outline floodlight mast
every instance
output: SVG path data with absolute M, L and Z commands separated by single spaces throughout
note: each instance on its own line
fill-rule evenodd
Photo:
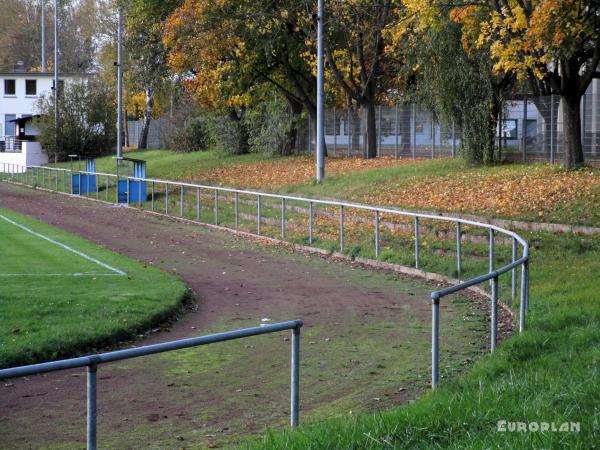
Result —
M 123 82 L 122 59 L 123 17 L 123 12 L 122 7 L 119 7 L 118 14 L 118 25 L 117 38 L 118 42 L 117 49 L 118 54 L 117 61 L 117 87 L 118 107 L 117 146 L 117 157 L 122 158 L 122 150 L 123 114 L 122 116 L 123 109 L 122 105 L 123 99 Z
M 325 176 L 324 157 L 325 145 L 324 132 L 324 43 L 324 0 L 318 0 L 318 5 L 317 20 L 318 24 L 317 35 L 318 44 L 317 53 L 317 122 L 316 145 L 316 178 L 317 182 L 322 182 Z
M 60 91 L 59 82 L 59 44 L 58 40 L 59 32 L 59 0 L 54 0 L 54 98 L 55 132 L 55 156 L 58 152 L 58 143 L 59 121 L 59 89 Z
M 40 0 L 41 6 L 41 71 L 45 73 L 47 68 L 46 59 L 46 43 L 45 36 L 46 38 L 45 25 L 46 27 L 45 18 L 45 6 L 46 0 Z

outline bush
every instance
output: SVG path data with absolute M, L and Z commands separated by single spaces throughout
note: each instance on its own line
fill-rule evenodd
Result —
M 41 117 L 34 122 L 39 131 L 38 138 L 47 154 L 58 160 L 66 160 L 68 154 L 76 154 L 84 156 L 96 156 L 108 152 L 116 146 L 116 129 L 117 115 L 113 93 L 105 86 L 94 80 L 89 80 L 76 83 L 65 83 L 65 87 L 59 99 L 59 129 L 57 135 L 54 120 L 55 102 L 53 96 L 40 98 L 38 105 L 38 110 Z
M 182 127 L 174 127 L 167 139 L 167 145 L 169 149 L 178 152 L 186 152 L 203 151 L 208 149 L 210 145 L 210 139 L 205 117 L 200 116 L 188 118 Z

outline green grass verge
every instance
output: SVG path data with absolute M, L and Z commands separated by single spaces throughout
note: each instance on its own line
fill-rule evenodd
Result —
M 155 149 L 150 150 L 140 150 L 128 153 L 123 156 L 139 159 L 147 160 L 147 177 L 152 178 L 157 178 L 171 180 L 179 180 L 187 178 L 191 173 L 199 173 L 236 164 L 250 163 L 270 158 L 263 154 L 230 155 L 213 151 L 184 153 Z M 104 173 L 116 173 L 116 163 L 112 156 L 105 156 L 96 159 L 96 171 Z M 76 170 L 86 170 L 83 161 L 80 168 L 78 162 L 74 161 L 72 167 L 70 162 L 49 165 L 53 167 L 59 167 Z
M 15 222 L 126 273 L 122 275 L 28 232 L 0 218 L 0 242 L 2 249 L 0 253 L 0 315 L 2 322 L 0 329 L 0 368 L 71 356 L 132 337 L 138 331 L 167 318 L 179 307 L 187 289 L 181 281 L 157 269 L 146 266 L 55 228 L 7 210 L 0 209 L 0 214 Z
M 449 448 L 590 448 L 590 443 L 600 441 L 600 395 L 598 391 L 600 352 L 600 309 L 598 302 L 600 295 L 595 275 L 600 269 L 600 237 L 585 238 L 538 233 L 525 236 L 532 243 L 531 290 L 531 307 L 527 331 L 504 342 L 495 354 L 481 359 L 463 379 L 444 380 L 439 390 L 427 394 L 413 404 L 374 414 L 364 414 L 304 425 L 294 432 L 269 432 L 262 438 L 245 443 L 243 448 L 300 449 Z M 502 420 L 517 422 L 580 423 L 580 432 L 497 432 L 497 423 Z

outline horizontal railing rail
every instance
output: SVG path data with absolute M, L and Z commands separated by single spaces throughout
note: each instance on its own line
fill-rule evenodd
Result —
M 297 427 L 299 419 L 299 371 L 300 329 L 303 325 L 302 320 L 293 320 L 272 324 L 265 324 L 258 326 L 196 337 L 103 353 L 56 361 L 4 369 L 0 369 L 0 379 L 4 379 L 27 376 L 62 370 L 87 367 L 87 449 L 95 450 L 97 446 L 97 371 L 100 364 L 124 360 L 166 352 L 255 336 L 283 331 L 292 330 L 291 349 L 291 389 L 290 422 L 292 427 Z
M 88 181 L 94 176 L 96 181 L 94 193 L 87 192 L 99 199 L 100 184 L 104 182 L 105 201 L 110 201 L 108 192 L 111 179 L 114 183 L 124 179 L 127 184 L 127 206 L 141 206 L 150 195 L 150 211 L 180 218 L 185 216 L 184 191 L 196 190 L 195 211 L 194 221 L 206 223 L 201 217 L 201 191 L 211 193 L 213 214 L 212 221 L 215 225 L 221 224 L 219 215 L 220 193 L 234 195 L 234 229 L 239 228 L 239 214 L 240 195 L 256 198 L 256 235 L 262 235 L 261 224 L 264 220 L 265 199 L 280 201 L 281 239 L 286 240 L 287 223 L 286 214 L 290 202 L 305 203 L 308 216 L 308 244 L 313 245 L 315 206 L 323 206 L 339 209 L 338 222 L 339 250 L 345 251 L 345 233 L 346 211 L 350 209 L 371 213 L 374 226 L 374 252 L 376 259 L 381 256 L 380 240 L 381 218 L 383 214 L 411 219 L 414 244 L 414 268 L 421 270 L 421 223 L 426 220 L 454 224 L 456 240 L 456 272 L 460 278 L 463 272 L 463 227 L 475 227 L 487 232 L 489 269 L 486 273 L 457 283 L 452 286 L 432 292 L 432 388 L 436 387 L 439 381 L 439 304 L 442 298 L 483 283 L 490 281 L 490 351 L 495 351 L 498 338 L 498 321 L 499 277 L 507 272 L 511 273 L 510 294 L 512 301 L 517 298 L 517 268 L 521 268 L 520 302 L 519 309 L 519 332 L 524 331 L 529 303 L 529 247 L 526 241 L 516 233 L 495 225 L 462 218 L 423 213 L 335 200 L 319 199 L 272 193 L 150 178 L 122 177 L 107 173 L 79 172 L 32 165 L 25 174 L 13 176 L 11 181 L 19 181 L 32 186 L 45 186 L 50 190 L 60 191 L 58 173 L 62 173 L 63 191 L 68 193 L 65 183 L 66 174 L 79 174 Z M 497 268 L 495 261 L 495 247 L 496 235 L 501 235 L 512 243 L 510 263 Z M 141 189 L 137 189 L 137 198 L 130 198 L 130 184 L 144 181 L 151 194 L 142 195 Z M 173 211 L 171 189 L 179 189 L 179 210 Z M 164 189 L 164 207 L 159 211 L 157 189 L 161 185 Z M 54 186 L 48 186 L 46 173 L 57 173 L 54 179 Z

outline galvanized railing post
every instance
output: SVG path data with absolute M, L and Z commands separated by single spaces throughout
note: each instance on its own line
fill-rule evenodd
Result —
M 439 307 L 440 299 L 432 296 L 432 377 L 431 381 L 432 389 L 436 388 L 439 382 Z
M 235 219 L 234 217 L 235 225 L 236 230 L 239 226 L 239 196 L 238 192 L 234 192 L 234 213 Z
M 219 216 L 218 215 L 219 202 L 218 191 L 219 193 L 218 189 L 215 189 L 214 192 L 214 221 L 215 225 L 218 225 Z
M 415 217 L 414 220 L 414 230 L 415 238 L 414 236 L 415 242 L 414 246 L 415 258 L 415 268 L 419 268 L 420 245 L 420 230 L 419 217 Z
M 380 251 L 380 215 L 379 211 L 376 211 L 375 220 L 375 257 L 379 259 Z
M 313 245 L 313 202 L 309 202 L 309 221 L 308 219 L 309 225 L 309 245 Z
M 516 297 L 516 267 L 511 270 L 511 299 L 513 303 Z M 517 240 L 513 237 L 512 243 L 512 247 L 511 262 L 513 263 L 516 261 L 517 257 Z
M 285 239 L 286 225 L 286 205 L 285 198 L 282 198 L 281 201 L 281 240 Z
M 462 238 L 461 223 L 457 221 L 456 226 L 456 242 L 457 264 L 457 272 L 458 276 L 460 276 L 462 271 Z
M 127 197 L 127 205 L 130 206 L 131 201 L 130 197 L 131 187 L 131 181 L 129 177 L 127 179 L 127 193 L 126 191 Z
M 96 175 L 94 175 L 95 184 L 95 188 L 96 200 L 99 200 L 99 182 L 100 178 Z
M 299 420 L 299 384 L 300 338 L 300 327 L 296 327 L 292 331 L 291 379 L 291 427 L 297 427 Z
M 525 274 L 526 272 L 525 281 L 526 286 L 525 291 L 525 303 L 526 313 L 529 309 L 529 260 L 527 260 L 524 264 Z
M 526 305 L 526 298 L 527 294 L 526 292 L 527 278 L 526 263 L 521 266 L 522 271 L 521 290 L 520 300 L 519 315 L 519 332 L 524 331 L 525 327 Z
M 498 303 L 498 276 L 492 277 L 491 313 L 491 347 L 490 345 L 491 352 L 494 352 L 496 348 L 498 327 L 497 313 Z
M 196 220 L 199 221 L 200 221 L 201 217 L 201 194 L 199 186 L 196 191 Z
M 257 197 L 257 235 L 261 236 L 261 197 L 259 194 Z
M 165 215 L 168 215 L 169 193 L 169 184 L 167 183 L 165 183 Z
M 151 183 L 151 211 L 154 211 L 155 207 L 155 183 L 153 180 Z
M 107 174 L 106 179 L 106 189 L 105 196 L 107 203 L 109 199 L 109 177 Z
M 183 185 L 180 185 L 180 216 L 183 217 L 184 215 L 184 195 L 185 189 Z
M 340 234 L 339 238 L 340 242 L 340 252 L 344 252 L 344 218 L 345 220 L 344 213 L 344 205 L 340 206 Z
M 489 272 L 493 272 L 495 264 L 494 265 L 495 257 L 494 236 L 494 230 L 490 228 L 489 233 Z
M 87 367 L 87 444 L 87 450 L 96 450 L 97 446 L 97 364 L 92 364 Z

